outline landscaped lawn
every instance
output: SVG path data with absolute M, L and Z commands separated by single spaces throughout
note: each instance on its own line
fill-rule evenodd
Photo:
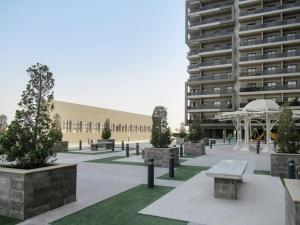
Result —
M 263 175 L 270 175 L 270 171 L 262 170 L 254 170 L 254 174 Z
M 197 155 L 185 154 L 184 153 L 183 158 L 195 158 L 200 156 Z
M 154 189 L 150 189 L 145 185 L 141 185 L 119 194 L 103 201 L 95 204 L 80 211 L 70 215 L 52 223 L 54 225 L 187 225 L 188 223 L 184 221 L 173 220 L 157 217 L 138 214 L 138 212 L 166 194 L 174 188 L 167 187 L 160 187 L 156 186 Z
M 61 152 L 63 153 L 74 154 L 89 155 L 97 155 L 109 153 L 113 153 L 113 151 L 109 150 L 111 151 L 104 151 L 88 152 L 79 152 L 77 149 L 75 153 L 75 151 Z
M 197 174 L 202 171 L 205 170 L 209 169 L 209 167 L 199 166 L 189 166 L 182 165 L 178 166 L 174 173 L 174 178 L 170 178 L 169 175 L 169 173 L 167 173 L 159 177 L 158 178 L 158 179 L 162 179 L 173 180 L 185 181 L 189 179 Z
M 99 163 L 117 164 L 132 165 L 134 165 L 144 166 L 144 163 L 140 162 L 130 162 L 114 161 L 115 160 L 125 158 L 127 157 L 124 156 L 112 156 L 114 157 L 110 157 L 101 159 L 91 160 L 86 162 Z
M 0 216 L 0 224 L 3 225 L 13 225 L 17 224 L 21 222 L 20 220 L 10 218 L 2 216 Z

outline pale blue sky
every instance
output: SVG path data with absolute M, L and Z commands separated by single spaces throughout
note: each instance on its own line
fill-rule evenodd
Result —
M 184 83 L 187 78 L 186 68 L 187 64 L 186 55 L 187 50 L 184 40 L 184 0 L 79 0 L 0 0 L 0 7 L 0 107 L 0 112 L 8 115 L 11 120 L 22 92 L 25 87 L 28 77 L 25 71 L 30 66 L 38 62 L 48 65 L 56 78 L 55 98 L 60 100 L 151 115 L 153 108 L 157 105 L 163 105 L 168 108 L 169 122 L 172 128 L 178 127 L 184 118 Z

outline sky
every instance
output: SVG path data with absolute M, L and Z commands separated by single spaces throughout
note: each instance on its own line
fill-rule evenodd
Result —
M 55 78 L 55 99 L 70 102 L 150 115 L 156 105 L 164 105 L 168 110 L 168 122 L 173 129 L 177 128 L 184 119 L 184 83 L 188 76 L 186 71 L 187 65 L 186 55 L 187 51 L 184 34 L 185 18 L 185 0 L 116 0 L 112 1 L 96 0 L 0 0 L 0 114 L 6 114 L 9 120 L 13 119 L 17 104 L 28 80 L 26 69 L 38 62 L 48 65 Z

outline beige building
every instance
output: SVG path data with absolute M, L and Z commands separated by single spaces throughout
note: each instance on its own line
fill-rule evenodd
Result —
M 118 142 L 124 140 L 125 142 L 130 141 L 150 141 L 152 121 L 151 116 L 126 112 L 115 110 L 70 103 L 59 101 L 55 101 L 55 107 L 53 114 L 57 113 L 60 115 L 61 119 L 63 135 L 63 140 L 69 141 L 71 145 L 78 144 L 80 139 L 84 144 L 88 144 L 92 139 L 95 143 L 96 139 L 101 139 L 101 134 L 105 119 L 109 117 L 112 135 L 112 137 Z
M 221 123 L 212 119 L 217 112 L 235 111 L 242 108 L 249 102 L 256 99 L 272 99 L 280 105 L 288 101 L 292 108 L 299 108 L 300 104 L 300 0 L 186 0 L 186 42 L 189 48 L 188 56 L 189 64 L 188 68 L 189 78 L 186 84 L 185 120 L 187 125 L 191 123 L 195 116 L 200 116 L 208 136 L 219 138 L 233 129 L 232 123 Z

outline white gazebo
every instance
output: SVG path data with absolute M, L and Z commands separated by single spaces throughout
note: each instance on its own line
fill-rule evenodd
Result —
M 249 151 L 250 149 L 249 142 L 250 144 L 250 137 L 252 133 L 252 124 L 258 125 L 263 127 L 266 133 L 266 145 L 263 151 L 266 152 L 270 150 L 270 140 L 271 142 L 270 133 L 271 131 L 278 121 L 279 120 L 279 116 L 281 112 L 280 106 L 275 102 L 271 100 L 267 99 L 259 99 L 250 102 L 242 109 L 238 111 L 222 113 L 215 116 L 215 119 L 218 119 L 220 121 L 232 121 L 236 129 L 237 135 L 237 143 L 234 149 L 237 149 L 243 151 Z M 294 118 L 300 118 L 300 110 L 293 110 Z M 244 129 L 245 137 L 242 143 L 242 129 Z

